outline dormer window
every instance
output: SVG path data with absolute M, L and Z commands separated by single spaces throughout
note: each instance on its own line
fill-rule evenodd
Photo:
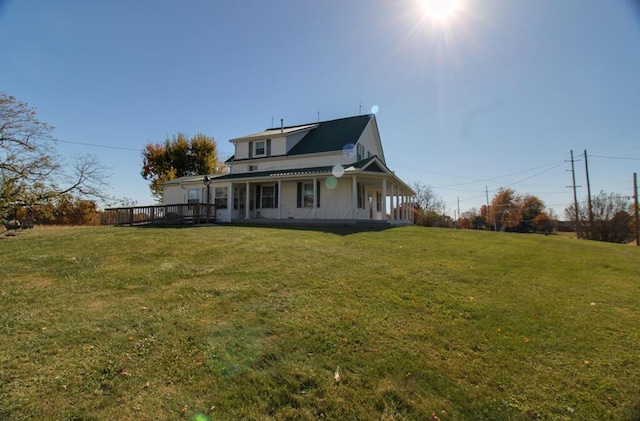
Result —
M 256 144 L 255 154 L 256 156 L 265 155 L 265 146 L 266 142 L 264 141 L 257 141 Z
M 253 142 L 253 141 L 249 142 L 248 151 L 248 158 L 267 156 L 267 157 L 271 156 L 271 139 L 267 139 L 265 140 L 257 141 Z

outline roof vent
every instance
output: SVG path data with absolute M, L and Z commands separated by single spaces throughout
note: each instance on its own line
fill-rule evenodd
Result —
M 284 125 L 283 118 L 279 119 L 281 120 L 281 132 L 285 131 L 284 130 Z

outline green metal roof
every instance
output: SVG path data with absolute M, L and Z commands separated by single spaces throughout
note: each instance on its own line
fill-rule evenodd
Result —
M 290 150 L 286 155 L 296 155 L 334 151 L 341 151 L 347 144 L 355 145 L 367 125 L 374 115 L 370 114 L 322 122 L 318 123 L 317 127 L 313 129 Z
M 330 165 L 329 166 L 302 168 L 292 168 L 284 170 L 258 171 L 235 173 L 220 175 L 212 175 L 211 178 L 214 181 L 229 180 L 233 180 L 241 178 L 252 178 L 275 177 L 280 177 L 290 175 L 321 174 L 332 174 L 334 167 Z M 376 163 L 370 168 L 366 168 L 368 164 L 376 159 L 376 156 L 372 156 L 344 167 L 349 168 L 354 167 L 352 168 L 359 170 L 363 170 L 371 172 L 385 172 Z M 203 176 L 195 176 L 188 179 L 191 181 L 191 179 L 200 181 Z

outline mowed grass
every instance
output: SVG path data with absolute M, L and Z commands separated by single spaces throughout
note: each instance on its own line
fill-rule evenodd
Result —
M 0 240 L 3 263 L 0 269 L 0 419 L 103 420 L 121 419 L 254 420 L 425 420 L 435 413 L 441 420 L 640 419 L 640 250 L 634 247 L 541 236 L 407 227 L 374 232 L 356 232 L 345 228 L 328 231 L 209 226 L 181 228 L 79 228 L 34 230 Z

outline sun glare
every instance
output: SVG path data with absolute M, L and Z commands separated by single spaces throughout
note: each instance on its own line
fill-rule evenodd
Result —
M 442 23 L 448 23 L 462 7 L 463 0 L 419 0 L 426 16 L 435 21 Z

